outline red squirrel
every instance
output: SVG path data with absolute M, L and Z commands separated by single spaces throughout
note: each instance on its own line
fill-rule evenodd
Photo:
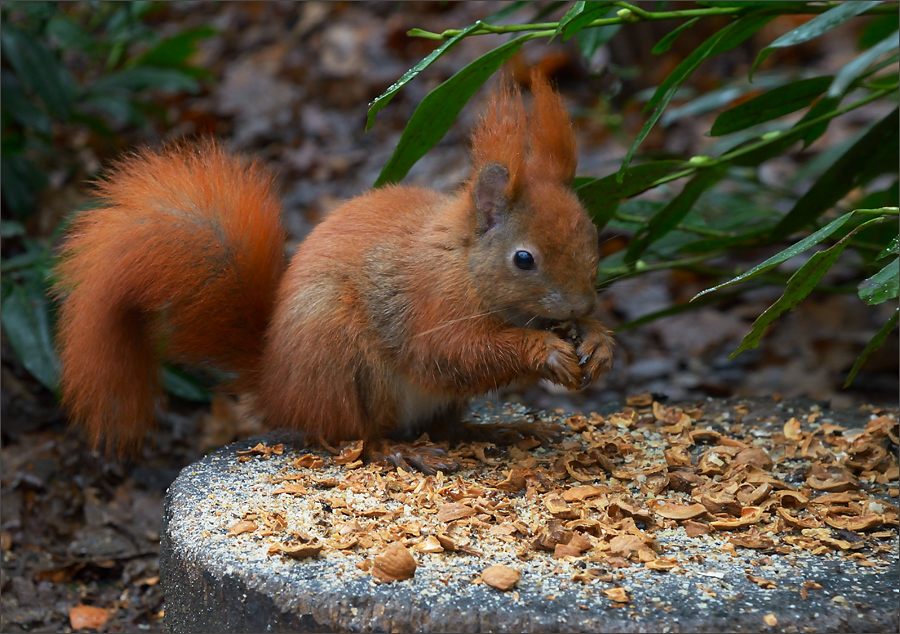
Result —
M 442 426 L 458 423 L 468 399 L 518 380 L 546 379 L 573 389 L 595 379 L 611 366 L 611 332 L 590 316 L 598 303 L 595 286 L 599 255 L 597 230 L 571 188 L 577 160 L 574 132 L 561 100 L 544 77 L 532 77 L 533 106 L 527 118 L 518 88 L 505 83 L 495 91 L 471 138 L 473 173 L 453 195 L 399 184 L 373 190 L 343 203 L 314 228 L 286 267 L 283 251 L 286 236 L 272 179 L 258 163 L 238 160 L 212 141 L 142 151 L 121 160 L 95 189 L 103 204 L 78 216 L 67 236 L 56 273 L 61 304 L 58 338 L 62 369 L 62 401 L 73 419 L 82 421 L 95 446 L 104 440 L 122 451 L 136 447 L 152 423 L 161 388 L 160 362 L 166 360 L 215 368 L 236 375 L 230 389 L 249 395 L 255 412 L 271 427 L 289 427 L 326 442 L 384 439 L 387 434 L 427 424 Z M 549 324 L 573 321 L 578 334 L 574 344 L 549 331 Z

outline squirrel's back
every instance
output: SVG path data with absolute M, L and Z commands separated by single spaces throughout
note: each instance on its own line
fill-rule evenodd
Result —
M 258 368 L 265 330 L 271 315 L 278 284 L 285 268 L 283 249 L 285 235 L 271 178 L 259 164 L 238 160 L 210 140 L 199 144 L 176 144 L 157 151 L 145 150 L 123 159 L 95 189 L 101 205 L 80 214 L 71 227 L 57 270 L 57 293 L 65 297 L 60 310 L 59 345 L 62 365 L 61 398 L 74 418 L 83 421 L 95 445 L 104 437 L 123 450 L 137 443 L 154 417 L 154 404 L 160 393 L 160 362 L 162 358 L 212 367 L 238 374 L 238 386 L 246 385 Z

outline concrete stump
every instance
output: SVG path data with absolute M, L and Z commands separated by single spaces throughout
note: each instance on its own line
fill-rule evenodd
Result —
M 159 570 L 166 594 L 165 623 L 170 632 L 484 632 L 827 632 L 897 632 L 900 594 L 896 508 L 896 412 L 835 412 L 810 401 L 734 400 L 662 405 L 644 401 L 586 416 L 528 411 L 518 406 L 476 405 L 473 420 L 534 418 L 563 426 L 569 434 L 549 448 L 526 439 L 505 449 L 476 442 L 455 455 L 464 465 L 460 472 L 427 477 L 358 463 L 351 449 L 339 457 L 312 452 L 290 436 L 277 433 L 226 447 L 183 470 L 167 493 Z M 402 548 L 416 563 L 411 577 L 402 579 L 406 557 L 384 559 L 387 548 Z

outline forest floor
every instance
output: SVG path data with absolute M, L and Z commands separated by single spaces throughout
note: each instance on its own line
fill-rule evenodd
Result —
M 432 43 L 404 35 L 413 26 L 435 31 L 464 26 L 496 9 L 495 3 L 273 3 L 170 4 L 156 19 L 161 31 L 212 24 L 220 32 L 201 43 L 197 62 L 217 78 L 200 94 L 165 101 L 171 124 L 160 139 L 213 133 L 241 153 L 258 156 L 277 173 L 288 229 L 296 246 L 321 217 L 343 200 L 367 190 L 389 156 L 414 107 L 431 88 L 498 43 L 490 38 L 468 39 L 405 88 L 378 116 L 371 132 L 364 132 L 367 105 L 434 47 Z M 161 632 L 165 605 L 158 574 L 158 542 L 165 490 L 181 469 L 214 448 L 260 431 L 236 420 L 222 399 L 210 406 L 173 401 L 139 457 L 125 462 L 91 451 L 79 430 L 69 427 L 53 396 L 28 375 L 4 341 L 2 351 L 2 451 L 0 461 L 2 631 L 71 632 L 78 618 L 92 618 L 101 631 Z M 853 294 L 814 295 L 774 324 L 758 348 L 729 359 L 755 318 L 781 294 L 778 289 L 757 289 L 742 296 L 624 330 L 618 326 L 688 299 L 715 280 L 687 272 L 662 271 L 617 283 L 601 294 L 600 318 L 617 333 L 616 367 L 599 383 L 579 393 L 564 393 L 550 386 L 510 387 L 496 397 L 539 408 L 584 411 L 646 391 L 675 403 L 707 396 L 758 396 L 811 397 L 841 408 L 897 405 L 898 341 L 895 332 L 847 391 L 841 387 L 848 369 L 893 306 L 865 307 Z M 610 76 L 583 62 L 573 42 L 525 47 L 510 66 L 515 77 L 537 64 L 556 82 L 572 111 L 580 146 L 580 174 L 600 176 L 612 172 L 643 121 L 639 109 L 624 98 L 658 82 L 658 73 L 673 63 L 665 56 L 650 64 L 636 37 L 630 50 L 627 42 L 610 48 L 608 62 L 650 69 L 623 83 L 621 95 L 598 101 L 596 95 L 614 91 Z M 32 226 L 52 227 L 84 198 L 84 184 L 119 150 L 160 140 L 124 132 L 111 147 L 78 132 L 60 142 L 76 148 L 80 164 L 54 183 Z M 486 92 L 481 90 L 445 138 L 412 169 L 407 181 L 448 192 L 467 177 L 466 133 Z M 646 148 L 695 155 L 703 148 L 697 121 L 680 121 L 647 137 Z M 832 42 L 828 50 L 809 49 L 810 62 L 826 69 L 841 64 L 846 51 Z M 863 109 L 826 132 L 841 139 L 873 115 Z M 799 168 L 802 155 L 767 168 L 776 179 Z M 721 68 L 708 68 L 696 81 L 721 82 Z M 634 31 L 650 39 L 658 33 Z

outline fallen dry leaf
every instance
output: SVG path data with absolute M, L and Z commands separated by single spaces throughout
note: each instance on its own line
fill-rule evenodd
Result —
M 764 620 L 767 625 L 771 627 L 775 627 L 778 623 L 777 618 L 773 613 L 769 613 L 764 616 Z
M 79 604 L 69 608 L 68 611 L 71 627 L 76 630 L 89 628 L 96 629 L 102 628 L 106 623 L 110 617 L 109 610 L 93 606 Z

